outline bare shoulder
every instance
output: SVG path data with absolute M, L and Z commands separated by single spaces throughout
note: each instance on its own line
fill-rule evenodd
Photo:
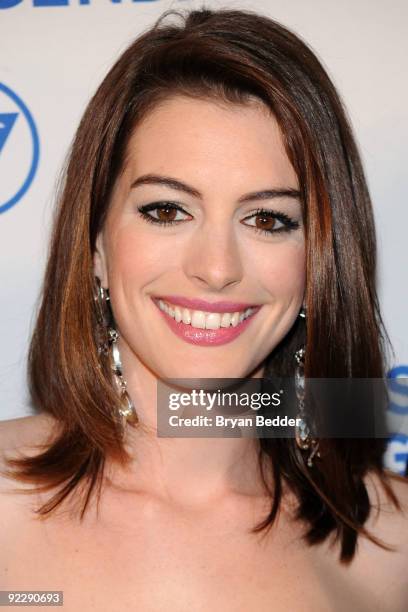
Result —
M 9 573 L 11 567 L 17 568 L 14 578 L 18 577 L 19 559 L 24 559 L 30 546 L 35 548 L 40 526 L 36 511 L 39 499 L 37 492 L 33 490 L 33 483 L 23 482 L 13 476 L 13 466 L 9 464 L 7 460 L 33 456 L 40 453 L 48 447 L 57 429 L 57 423 L 54 418 L 41 414 L 0 422 L 0 519 L 0 584 L 17 586 L 9 582 L 13 575 Z
M 46 449 L 52 441 L 59 428 L 58 423 L 53 417 L 43 414 L 39 414 L 0 422 L 0 515 L 3 519 L 0 523 L 0 548 L 4 554 L 14 548 L 17 539 L 32 528 L 32 521 L 35 516 L 34 510 L 38 505 L 38 493 L 30 494 L 33 490 L 33 483 L 21 481 L 13 477 L 12 472 L 13 467 L 9 464 L 7 460 L 33 456 L 40 453 Z M 0 576 L 3 569 L 0 562 Z
M 57 429 L 57 422 L 51 415 L 41 414 L 8 420 L 0 421 L 0 453 L 2 457 L 9 452 L 38 447 L 49 442 Z
M 369 526 L 376 529 L 382 533 L 393 534 L 398 535 L 398 543 L 408 545 L 408 479 L 398 475 L 388 470 L 384 470 L 384 475 L 387 483 L 399 504 L 400 508 L 397 508 L 387 493 L 381 480 L 377 474 L 373 473 L 369 473 L 365 479 L 365 483 L 370 500 L 372 510 L 372 514 L 369 519 Z M 399 530 L 405 525 L 405 532 L 400 534 Z
M 383 544 L 390 548 L 385 549 L 363 536 L 359 537 L 357 554 L 354 570 L 361 579 L 361 584 L 365 584 L 369 581 L 371 591 L 375 592 L 377 599 L 381 604 L 383 610 L 394 610 L 398 611 L 408 610 L 408 582 L 406 578 L 408 563 L 408 480 L 386 469 L 384 475 L 391 490 L 398 502 L 399 508 L 390 499 L 378 475 L 370 472 L 365 479 L 365 483 L 371 506 L 370 515 L 364 526 L 368 532 Z
M 37 454 L 46 448 L 50 443 L 58 430 L 58 423 L 53 417 L 45 414 L 41 414 L 8 420 L 0 421 L 0 495 L 8 491 L 11 486 L 16 485 L 16 482 L 10 482 L 10 478 L 7 475 L 9 468 L 7 460 L 30 456 Z

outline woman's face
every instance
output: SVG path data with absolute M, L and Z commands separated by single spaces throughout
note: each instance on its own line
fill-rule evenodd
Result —
M 290 329 L 297 317 L 303 301 L 305 285 L 305 253 L 300 201 L 295 192 L 299 189 L 298 180 L 286 154 L 277 122 L 262 103 L 222 106 L 211 101 L 175 96 L 158 106 L 138 125 L 130 141 L 126 164 L 116 184 L 105 226 L 98 238 L 94 272 L 109 289 L 125 368 L 146 367 L 159 378 L 236 378 L 261 375 L 264 360 Z M 287 195 L 274 195 L 273 190 L 290 190 Z

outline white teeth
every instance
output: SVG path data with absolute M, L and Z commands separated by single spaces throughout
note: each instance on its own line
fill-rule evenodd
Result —
M 184 324 L 191 324 L 191 314 L 189 310 L 185 308 L 184 308 L 182 312 L 182 320 Z
M 159 299 L 158 304 L 160 309 L 176 320 L 178 323 L 182 321 L 183 323 L 199 329 L 211 329 L 215 330 L 221 327 L 226 328 L 231 326 L 235 327 L 254 312 L 254 308 L 248 308 L 244 311 L 231 313 L 225 313 L 207 312 L 196 310 L 193 311 L 189 309 L 171 305 Z
M 231 324 L 234 328 L 235 327 L 238 325 L 239 319 L 239 312 L 235 312 L 232 316 L 231 320 Z
M 192 316 L 191 322 L 191 326 L 196 328 L 205 329 L 205 322 L 206 316 L 204 312 L 202 311 L 193 311 Z
M 223 327 L 229 327 L 231 323 L 231 316 L 233 316 L 229 313 L 223 313 L 222 316 L 220 326 Z
M 221 315 L 218 313 L 211 313 L 206 315 L 206 319 L 205 324 L 206 329 L 219 329 L 220 327 L 221 319 Z
M 180 308 L 176 306 L 175 309 L 175 317 L 176 322 L 180 322 L 182 319 L 182 314 Z

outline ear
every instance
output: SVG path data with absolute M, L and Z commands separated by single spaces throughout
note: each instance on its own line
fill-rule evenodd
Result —
M 108 283 L 107 264 L 106 255 L 102 231 L 98 236 L 96 242 L 96 249 L 93 257 L 94 267 L 94 275 L 100 278 L 102 287 L 108 288 L 109 284 Z

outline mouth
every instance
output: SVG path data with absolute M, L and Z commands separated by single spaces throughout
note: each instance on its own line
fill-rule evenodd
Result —
M 262 305 L 251 306 L 236 304 L 241 309 L 226 311 L 225 303 L 214 304 L 209 310 L 200 310 L 189 308 L 183 305 L 173 303 L 160 298 L 152 298 L 154 302 L 170 328 L 177 336 L 190 343 L 203 346 L 211 346 L 224 344 L 233 340 L 244 332 Z M 228 302 L 229 306 L 234 305 Z

